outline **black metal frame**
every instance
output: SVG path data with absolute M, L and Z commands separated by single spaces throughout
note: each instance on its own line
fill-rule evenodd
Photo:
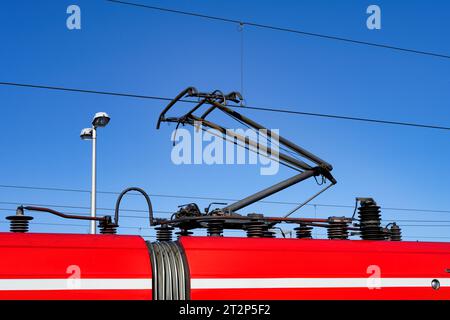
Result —
M 179 124 L 188 124 L 193 126 L 197 123 L 201 123 L 204 126 L 218 131 L 222 134 L 243 143 L 246 148 L 254 147 L 259 154 L 259 144 L 251 139 L 230 131 L 223 127 L 205 118 L 216 109 L 217 109 L 235 120 L 240 122 L 256 130 L 263 130 L 267 138 L 273 138 L 277 140 L 281 146 L 288 148 L 299 156 L 304 158 L 316 165 L 314 166 L 281 152 L 274 152 L 271 147 L 265 147 L 267 155 L 272 155 L 276 153 L 278 157 L 277 161 L 290 167 L 300 172 L 299 174 L 280 182 L 229 205 L 221 209 L 224 212 L 230 214 L 235 212 L 282 190 L 312 177 L 322 176 L 326 179 L 330 181 L 333 186 L 337 182 L 331 173 L 332 165 L 310 152 L 287 139 L 266 128 L 264 126 L 228 107 L 227 100 L 238 104 L 242 99 L 241 93 L 233 92 L 225 94 L 217 90 L 211 93 L 202 93 L 193 87 L 188 87 L 175 97 L 165 108 L 161 113 L 158 120 L 156 128 L 159 129 L 162 122 L 171 122 Z M 199 102 L 190 110 L 184 115 L 177 117 L 166 117 L 167 112 L 178 102 L 187 97 L 198 98 Z M 197 110 L 204 105 L 209 105 L 209 107 L 200 117 L 193 115 Z M 319 191 L 316 195 L 308 199 L 309 202 L 328 188 L 328 186 L 323 190 Z

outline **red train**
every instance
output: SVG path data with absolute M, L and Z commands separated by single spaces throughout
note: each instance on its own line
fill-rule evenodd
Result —
M 256 238 L 197 237 L 182 237 L 177 241 L 149 243 L 139 236 L 115 235 L 104 235 L 1 233 L 0 238 L 0 299 L 450 299 L 450 244 L 385 241 L 276 239 Z
M 229 205 L 211 210 L 210 206 L 203 211 L 194 203 L 183 206 L 169 218 L 154 218 L 150 197 L 141 188 L 128 188 L 121 193 L 117 201 L 114 219 L 108 216 L 94 217 L 67 215 L 51 209 L 35 207 L 19 207 L 15 216 L 6 217 L 11 223 L 11 233 L 0 233 L 0 299 L 146 299 L 167 300 L 190 299 L 444 299 L 450 300 L 450 243 L 401 242 L 401 229 L 393 222 L 390 227 L 381 225 L 380 208 L 372 198 L 356 198 L 360 205 L 356 218 L 356 206 L 352 217 L 329 217 L 325 219 L 289 217 L 297 210 L 336 183 L 331 173 L 332 167 L 329 163 L 228 107 L 230 102 L 239 103 L 242 99 L 239 93 L 233 92 L 226 95 L 217 90 L 212 93 L 200 93 L 191 86 L 179 94 L 161 113 L 157 126 L 162 122 L 193 125 L 200 124 L 259 151 L 259 143 L 205 119 L 213 110 L 218 110 L 251 128 L 262 131 L 262 135 L 271 140 L 275 139 L 288 152 L 280 153 L 265 147 L 265 155 L 277 155 L 277 161 L 297 171 L 296 175 Z M 282 217 L 269 217 L 254 213 L 243 215 L 237 212 L 264 198 L 312 177 L 325 187 Z M 150 226 L 155 226 L 158 241 L 146 242 L 141 236 L 117 235 L 121 199 L 129 191 L 140 192 L 147 200 Z M 50 213 L 64 218 L 98 221 L 101 235 L 39 234 L 27 233 L 32 216 L 25 216 L 25 210 Z M 166 117 L 166 113 L 182 98 L 195 98 L 195 107 L 180 117 Z M 294 224 L 295 239 L 274 238 L 274 229 L 279 223 Z M 247 238 L 235 238 L 223 237 L 223 231 L 228 229 L 241 230 L 247 232 Z M 323 228 L 327 230 L 328 240 L 312 239 L 312 228 Z M 192 236 L 195 229 L 206 229 L 208 237 Z M 193 114 L 202 106 L 209 107 L 200 117 Z M 177 228 L 178 240 L 172 242 L 172 231 Z M 363 240 L 349 240 L 349 235 L 359 235 Z

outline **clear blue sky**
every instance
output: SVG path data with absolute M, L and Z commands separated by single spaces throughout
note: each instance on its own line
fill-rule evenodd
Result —
M 173 97 L 184 88 L 192 85 L 204 91 L 218 89 L 226 91 L 241 90 L 241 34 L 235 24 L 213 21 L 115 4 L 100 0 L 44 1 L 4 1 L 0 6 L 0 81 L 17 82 Z M 260 176 L 257 166 L 175 166 L 170 160 L 170 128 L 155 130 L 155 121 L 165 102 L 0 86 L 1 130 L 0 185 L 90 189 L 90 143 L 79 140 L 80 129 L 88 126 L 95 111 L 107 111 L 112 117 L 110 125 L 99 132 L 98 190 L 119 191 L 128 186 L 141 186 L 151 194 L 162 194 L 227 198 L 240 198 L 289 176 L 293 171 L 283 168 L 277 176 Z M 285 33 L 246 26 L 244 30 L 244 93 L 248 105 L 432 124 L 446 126 L 450 125 L 450 60 Z M 337 185 L 313 202 L 323 204 L 353 205 L 355 196 L 372 196 L 384 207 L 450 210 L 448 181 L 450 177 L 450 132 L 242 110 L 248 115 L 312 151 L 333 164 Z M 421 50 L 450 54 L 450 3 L 443 1 L 197 1 L 166 1 L 140 0 L 141 3 L 368 41 Z M 89 194 L 0 188 L 0 208 L 0 218 L 13 213 L 15 205 L 6 203 L 31 203 L 89 207 Z M 449 221 L 446 227 L 404 227 L 404 234 L 408 239 L 433 240 L 418 237 L 447 237 L 450 229 L 450 214 L 384 210 L 384 219 Z M 301 202 L 318 189 L 311 181 L 285 191 L 269 199 L 275 201 Z M 382 30 L 366 29 L 366 7 L 377 3 L 382 9 Z M 301 213 L 305 216 L 352 215 L 352 208 L 308 207 Z M 71 3 L 81 6 L 82 30 L 66 29 L 66 9 Z M 293 205 L 259 204 L 244 210 L 244 214 L 254 211 L 274 215 L 285 214 Z M 172 211 L 190 199 L 174 199 L 154 196 L 153 203 L 156 211 Z M 32 225 L 32 231 L 86 232 L 88 227 Z M 99 194 L 98 207 L 113 208 L 116 196 Z M 145 209 L 142 199 L 131 197 L 123 203 L 124 208 Z M 122 218 L 122 226 L 147 227 L 145 219 Z M 35 222 L 81 224 L 35 214 Z M 66 212 L 87 213 L 85 209 L 59 208 Z M 137 233 L 138 229 L 122 229 L 121 233 Z M 209 200 L 199 200 L 200 207 L 206 207 Z M 1 223 L 0 230 L 7 231 L 7 224 Z M 123 213 L 128 215 L 145 216 L 141 213 Z M 415 223 L 400 221 L 401 226 Z M 112 212 L 99 210 L 99 214 Z

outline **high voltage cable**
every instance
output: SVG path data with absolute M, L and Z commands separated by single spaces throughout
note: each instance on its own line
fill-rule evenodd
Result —
M 398 219 L 394 220 L 390 219 L 383 219 L 384 222 L 395 222 L 418 223 L 450 223 L 450 220 L 435 220 L 413 219 L 415 220 L 407 219 Z M 37 204 L 27 204 L 28 205 L 38 206 L 42 207 L 63 208 L 74 208 L 91 209 L 88 207 L 63 206 L 61 205 Z M 139 216 L 127 215 L 121 214 L 120 217 L 129 218 L 148 219 L 148 216 Z M 411 225 L 403 225 L 402 223 L 402 227 L 405 226 L 450 226 L 450 225 L 428 225 L 430 224 L 425 225 L 421 224 Z M 64 213 L 69 214 L 85 215 L 87 216 L 91 215 L 89 213 L 69 212 L 64 211 Z M 161 211 L 155 210 L 154 213 L 168 214 L 172 214 L 175 212 L 169 211 Z M 0 211 L 13 212 L 16 208 L 0 208 Z M 115 211 L 111 208 L 96 208 L 99 210 L 110 211 Z M 19 205 L 19 203 L 5 202 L 0 202 L 0 204 L 12 204 Z M 137 211 L 145 213 L 149 212 L 145 210 L 132 210 Z M 120 211 L 129 211 L 131 210 L 122 209 L 121 207 Z
M 0 188 L 15 189 L 35 190 L 50 191 L 67 192 L 90 193 L 90 190 L 80 189 L 59 188 L 11 185 L 0 184 Z M 182 199 L 186 199 L 207 200 L 212 201 L 216 200 L 225 201 L 236 201 L 240 199 L 236 199 L 215 197 L 194 196 L 184 195 L 157 194 L 148 194 L 152 197 L 158 197 Z M 440 210 L 428 209 L 410 208 L 382 207 L 380 208 L 384 210 L 416 212 L 433 213 L 450 213 L 450 210 Z M 354 205 L 323 204 L 315 203 L 309 203 L 308 206 L 317 207 L 349 208 L 354 208 Z M 259 203 L 288 205 L 298 205 L 300 202 L 275 201 L 261 200 Z M 44 206 L 52 206 L 68 208 L 91 209 L 87 207 L 65 206 L 48 204 L 50 205 L 41 205 Z M 120 195 L 120 192 L 112 191 L 97 191 L 98 194 Z M 0 202 L 4 204 L 15 204 L 20 205 L 20 203 L 14 202 Z M 122 211 L 148 212 L 144 210 L 121 210 Z M 140 193 L 129 193 L 126 195 L 131 195 L 140 196 Z M 161 211 L 161 213 L 172 213 L 168 211 Z M 102 210 L 114 210 L 112 209 L 104 208 Z
M 418 237 L 412 236 L 407 236 L 403 237 L 402 235 L 403 238 L 414 239 L 418 238 L 421 239 L 450 239 L 450 237 L 433 236 L 416 236 Z
M 113 92 L 93 90 L 83 89 L 71 88 L 56 86 L 52 86 L 40 85 L 30 84 L 11 82 L 0 82 L 0 85 L 11 86 L 22 87 L 42 89 L 73 92 L 94 94 L 114 96 L 127 97 L 134 98 L 149 99 L 167 101 L 171 101 L 171 98 L 159 97 L 155 96 L 143 95 L 124 93 Z M 192 101 L 184 101 L 187 102 L 194 102 Z
M 113 0 L 105 0 L 109 2 L 143 8 L 164 12 L 190 16 L 206 19 L 219 21 L 236 24 L 242 26 L 246 25 L 258 28 L 290 33 L 305 36 L 316 37 L 318 38 L 355 44 L 381 48 L 404 52 L 441 58 L 450 59 L 450 55 L 420 50 L 412 49 L 377 43 L 341 37 L 325 34 L 309 32 L 301 30 L 288 28 L 279 27 L 271 25 L 239 20 L 197 13 L 154 6 L 139 3 Z
M 411 223 L 417 223 L 415 224 L 402 224 L 401 227 L 450 227 L 450 224 L 428 224 L 431 223 L 450 223 L 450 220 L 415 220 L 395 220 L 383 219 L 384 222 L 395 222 L 404 223 L 402 222 Z M 146 219 L 149 218 L 146 216 L 133 216 L 121 214 L 120 218 Z M 10 212 L 12 216 L 15 208 L 0 208 L 0 211 Z M 89 213 L 69 212 L 63 212 L 67 214 L 72 214 L 85 216 L 89 216 Z M 166 213 L 171 214 L 174 212 L 164 211 L 154 211 L 154 213 Z M 422 224 L 416 224 L 420 222 Z M 53 207 L 58 207 L 56 206 L 50 206 Z M 120 209 L 122 211 L 126 211 L 121 209 Z
M 258 111 L 296 115 L 308 116 L 343 120 L 365 122 L 376 124 L 395 125 L 431 129 L 443 130 L 450 131 L 450 127 L 401 121 L 395 121 L 376 119 L 348 116 L 342 115 L 318 113 L 299 111 L 269 107 L 258 107 L 231 105 L 227 105 L 228 107 L 235 108 L 240 108 Z M 53 86 L 31 84 L 11 82 L 0 82 L 0 85 L 7 86 L 21 87 L 69 92 L 93 94 L 131 98 L 165 101 L 170 101 L 173 99 L 166 97 L 154 96 L 138 94 L 94 90 L 84 89 Z M 193 103 L 198 103 L 198 101 L 181 99 L 180 102 Z
M 425 220 L 421 219 L 417 220 L 407 220 L 409 219 L 401 220 L 397 220 L 383 219 L 384 222 L 395 222 L 402 223 L 400 227 L 450 227 L 450 224 L 437 224 L 431 225 L 428 223 L 450 223 L 450 220 Z M 145 219 L 149 218 L 146 216 L 139 216 L 127 215 L 121 214 L 120 217 L 122 218 Z M 12 214 L 16 208 L 0 208 L 0 211 L 9 212 Z M 73 214 L 89 216 L 90 214 L 86 213 L 72 212 L 65 212 L 63 213 L 69 214 Z M 173 212 L 167 211 L 154 211 L 154 213 L 173 214 Z M 42 205 L 34 204 L 38 206 L 53 207 L 63 207 L 65 206 L 49 205 Z M 104 209 L 96 208 L 99 210 L 114 210 L 112 209 Z M 417 223 L 415 224 L 403 224 L 403 222 L 410 223 Z M 126 211 L 128 210 L 121 209 L 121 211 Z M 0 203 L 5 204 L 5 202 L 0 202 Z M 421 223 L 423 224 L 416 224 Z

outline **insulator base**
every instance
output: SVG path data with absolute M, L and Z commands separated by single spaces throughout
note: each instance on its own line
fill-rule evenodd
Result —
M 100 227 L 100 234 L 117 234 L 117 227 L 113 226 L 104 226 Z
M 348 239 L 348 227 L 346 222 L 330 222 L 328 227 L 327 230 L 327 235 L 329 239 L 333 239 L 344 240 Z
M 30 216 L 19 215 L 15 215 L 13 216 L 9 216 L 5 218 L 10 221 L 10 232 L 21 233 L 25 233 L 29 231 L 29 222 L 34 218 Z
M 358 208 L 359 214 L 361 237 L 364 240 L 385 240 L 386 237 L 381 226 L 381 222 L 380 207 L 372 202 L 365 202 Z
M 401 228 L 398 226 L 394 222 L 389 231 L 390 236 L 390 240 L 393 241 L 401 241 L 402 239 L 402 237 Z
M 223 236 L 224 221 L 222 220 L 209 220 L 207 226 L 207 232 L 208 236 L 215 236 L 219 237 Z
M 100 221 L 98 227 L 99 225 L 100 230 L 100 234 L 116 234 L 117 232 L 117 228 L 118 226 L 110 221 Z
M 312 239 L 312 231 L 313 227 L 303 224 L 299 224 L 299 227 L 294 228 L 294 229 L 296 232 L 296 238 L 299 239 Z
M 189 229 L 180 229 L 180 231 L 176 232 L 177 237 L 185 236 L 189 236 L 193 235 L 193 232 L 188 230 Z
M 270 230 L 265 230 L 263 234 L 263 237 L 266 238 L 275 238 L 275 232 Z
M 157 241 L 172 241 L 172 232 L 174 229 L 175 228 L 165 225 L 161 225 L 163 226 L 156 227 L 156 235 Z
M 258 222 L 250 222 L 246 225 L 245 229 L 247 233 L 247 237 L 256 238 L 260 237 L 264 237 L 265 229 L 266 229 L 264 223 Z

